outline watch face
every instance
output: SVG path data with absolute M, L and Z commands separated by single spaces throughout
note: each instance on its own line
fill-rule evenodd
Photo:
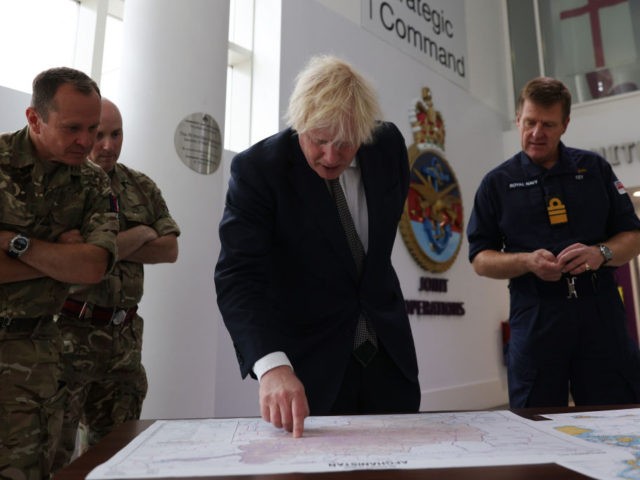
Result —
M 606 262 L 610 261 L 612 259 L 613 255 L 613 254 L 610 248 L 605 245 L 600 245 L 600 250 Z
M 13 249 L 22 252 L 28 248 L 29 242 L 27 238 L 22 236 L 17 236 L 19 237 L 14 238 L 12 242 L 12 245 Z
M 28 249 L 29 245 L 29 241 L 28 237 L 21 235 L 17 235 L 9 242 L 9 248 L 7 253 L 10 257 L 15 258 L 19 257 Z

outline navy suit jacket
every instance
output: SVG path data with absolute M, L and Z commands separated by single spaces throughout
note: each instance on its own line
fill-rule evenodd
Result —
M 399 282 L 391 263 L 391 253 L 409 185 L 409 166 L 404 139 L 394 124 L 384 123 L 376 130 L 373 143 L 361 147 L 357 152 L 368 208 L 368 249 L 360 280 L 332 197 L 325 181 L 311 169 L 302 153 L 296 132 L 288 128 L 256 144 L 233 159 L 224 215 L 220 224 L 221 250 L 215 273 L 218 305 L 234 344 L 243 377 L 252 373 L 253 364 L 264 355 L 276 351 L 285 352 L 304 386 L 312 415 L 327 414 L 334 402 L 352 351 L 356 324 L 361 310 L 369 318 L 386 350 L 408 379 L 417 383 L 418 370 L 414 344 Z

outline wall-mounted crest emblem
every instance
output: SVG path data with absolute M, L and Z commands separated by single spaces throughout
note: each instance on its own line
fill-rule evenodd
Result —
M 409 251 L 420 266 L 430 272 L 444 272 L 453 264 L 460 248 L 463 236 L 463 209 L 460 190 L 455 174 L 444 157 L 445 141 L 445 126 L 441 113 L 434 108 L 430 89 L 425 86 L 422 90 L 422 98 L 416 100 L 409 112 L 409 118 L 415 142 L 408 148 L 410 167 L 410 186 L 408 196 L 399 226 L 400 231 Z

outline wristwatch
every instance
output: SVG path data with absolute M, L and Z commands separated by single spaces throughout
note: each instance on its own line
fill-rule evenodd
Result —
M 612 260 L 613 257 L 613 253 L 611 249 L 607 246 L 603 244 L 599 244 L 598 246 L 601 253 L 604 259 L 603 265 L 607 263 Z
M 7 255 L 12 258 L 17 258 L 24 254 L 27 250 L 29 248 L 30 242 L 29 238 L 21 234 L 18 234 L 10 240 Z

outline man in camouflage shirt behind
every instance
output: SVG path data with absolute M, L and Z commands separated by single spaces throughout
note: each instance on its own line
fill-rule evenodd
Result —
M 60 385 L 62 339 L 53 318 L 63 304 L 72 283 L 98 283 L 116 258 L 117 216 L 111 209 L 108 177 L 100 169 L 86 160 L 95 140 L 101 109 L 100 91 L 94 81 L 82 72 L 67 68 L 55 68 L 41 73 L 34 80 L 31 104 L 26 110 L 28 125 L 20 131 L 0 135 L 0 478 L 38 480 L 49 477 L 54 454 L 60 437 L 65 389 Z
M 118 107 L 104 98 L 97 139 L 89 158 L 100 166 L 110 177 L 112 190 L 118 201 L 120 231 L 117 238 L 118 258 L 113 270 L 97 285 L 75 287 L 62 308 L 58 321 L 64 341 L 63 363 L 65 367 L 64 378 L 68 385 L 69 397 L 65 413 L 62 439 L 56 459 L 56 467 L 61 467 L 70 460 L 75 448 L 76 433 L 80 421 L 88 427 L 88 445 L 93 445 L 116 426 L 130 419 L 138 419 L 147 390 L 147 378 L 141 359 L 143 320 L 137 313 L 137 305 L 143 295 L 143 263 L 175 262 L 178 254 L 177 237 L 181 231 L 172 218 L 157 186 L 149 177 L 117 162 L 121 150 L 123 138 L 122 119 Z

